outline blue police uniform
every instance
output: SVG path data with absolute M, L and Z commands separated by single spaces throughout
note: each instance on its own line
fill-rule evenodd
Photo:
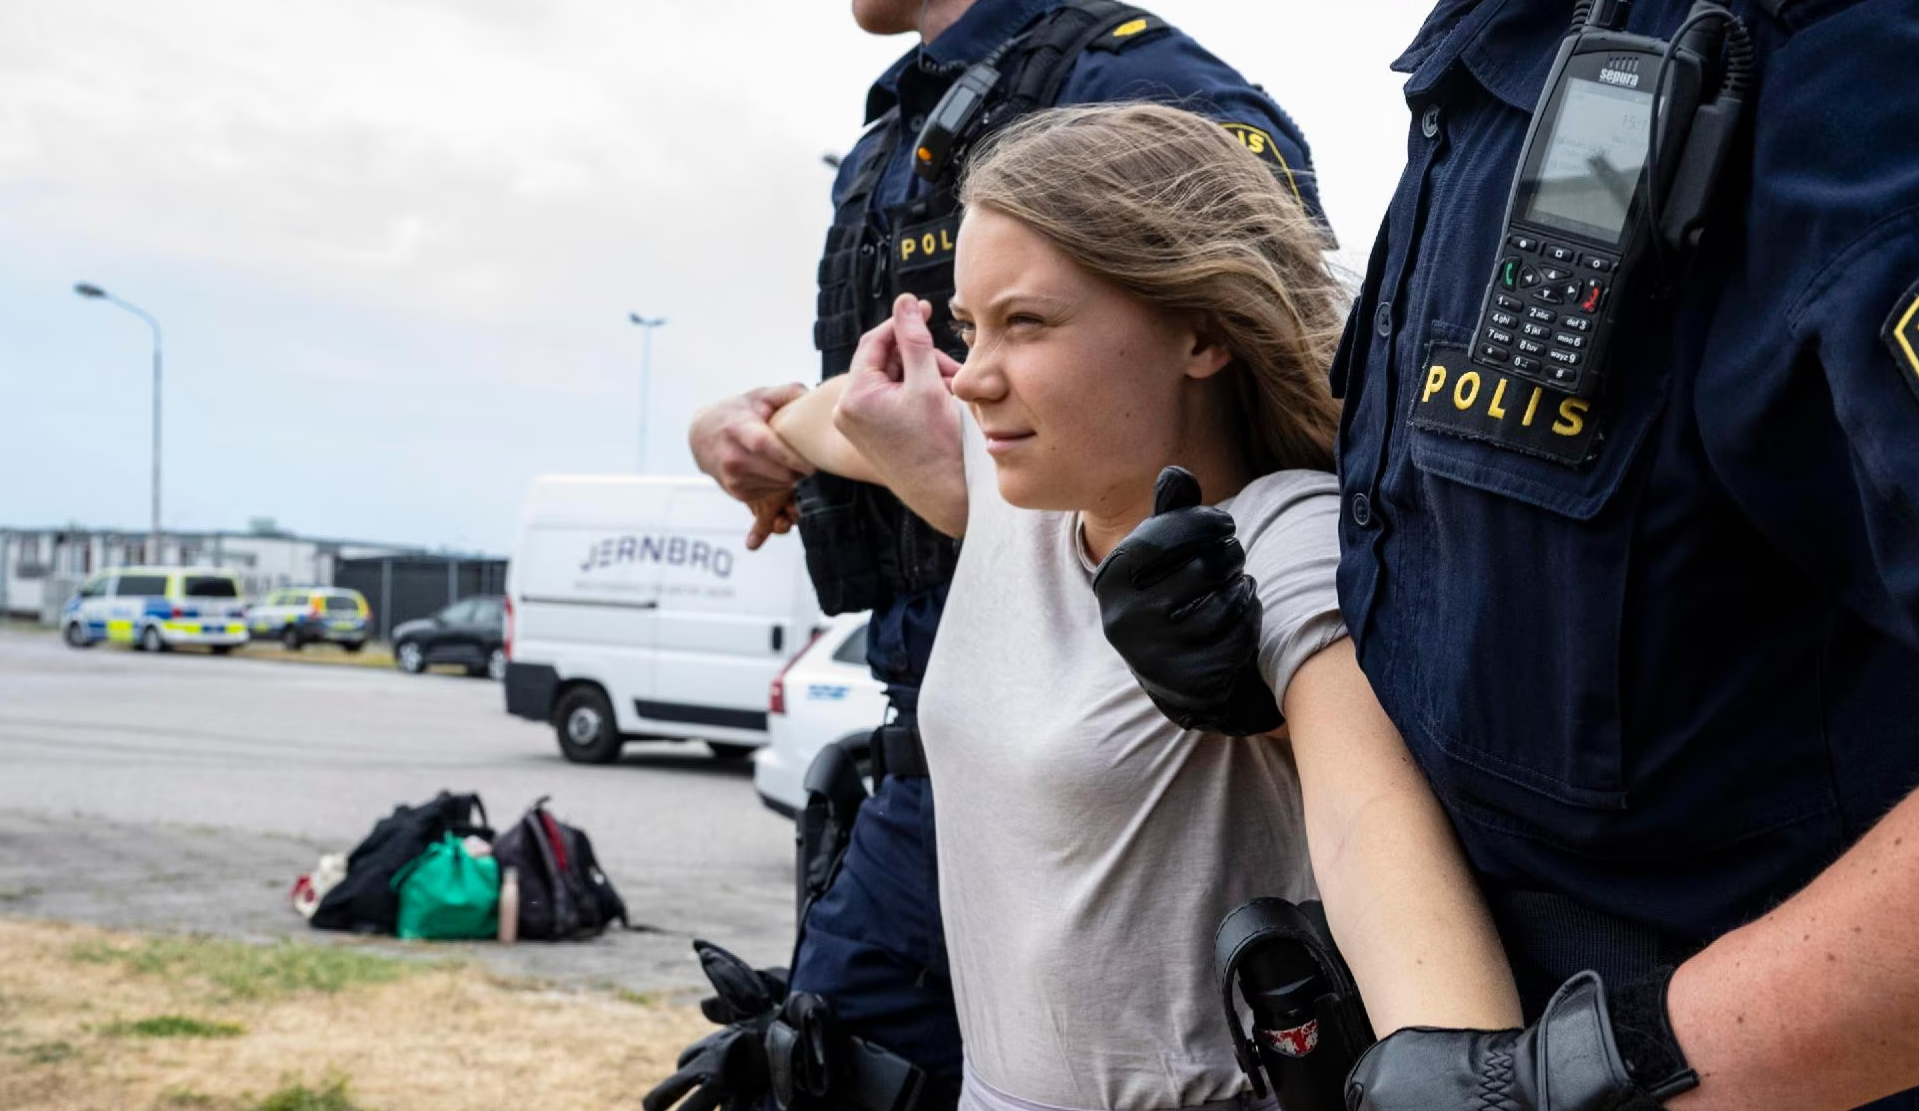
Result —
M 931 787 L 924 778 L 887 776 L 861 809 L 838 877 L 806 915 L 792 971 L 792 990 L 816 992 L 830 1000 L 846 1028 L 908 1058 L 938 1077 L 957 1082 L 962 1058 L 939 916 Z M 1060 105 L 1146 100 L 1174 103 L 1217 119 L 1288 181 L 1311 212 L 1319 209 L 1306 144 L 1296 125 L 1264 93 L 1176 29 L 1151 20 L 1122 30 L 1138 39 L 1118 49 L 1088 50 L 1078 57 L 1055 102 Z M 980 0 L 933 42 L 900 58 L 872 87 L 866 111 L 869 126 L 896 107 L 909 142 L 896 141 L 873 191 L 868 214 L 884 228 L 887 209 L 923 196 L 930 187 L 913 172 L 911 140 L 961 67 L 977 61 L 1058 6 L 1060 0 Z M 869 663 L 888 690 L 897 724 L 913 725 L 919 688 L 948 588 L 942 583 L 899 593 L 875 611 L 868 631 Z M 869 131 L 843 162 L 833 193 L 836 210 L 885 136 L 882 126 Z M 934 240 L 930 249 L 951 253 L 950 240 Z
M 1374 249 L 1332 376 L 1344 404 L 1338 458 L 1344 501 L 1339 594 L 1366 674 L 1450 813 L 1512 954 L 1530 1017 L 1557 983 L 1589 966 L 1615 980 L 1677 961 L 1800 889 L 1919 781 L 1919 343 L 1919 136 L 1904 89 L 1919 51 L 1919 5 L 1912 0 L 1803 0 L 1774 13 L 1737 1 L 1758 53 L 1747 121 L 1691 272 L 1663 299 L 1625 289 L 1603 394 L 1588 404 L 1469 366 L 1463 359 L 1499 251 L 1506 197 L 1530 119 L 1573 6 L 1538 0 L 1445 0 L 1397 62 L 1411 114 L 1409 158 Z M 1666 39 L 1690 8 L 1687 0 L 1639 0 L 1626 30 Z M 1585 441 L 1583 461 L 1569 464 L 1524 447 L 1544 433 Z

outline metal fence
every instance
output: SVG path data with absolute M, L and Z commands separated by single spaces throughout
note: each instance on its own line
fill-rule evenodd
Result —
M 405 622 L 432 615 L 455 601 L 474 595 L 504 595 L 507 561 L 413 556 L 394 556 L 338 560 L 333 585 L 358 590 L 367 600 L 379 638 L 387 640 L 393 628 Z

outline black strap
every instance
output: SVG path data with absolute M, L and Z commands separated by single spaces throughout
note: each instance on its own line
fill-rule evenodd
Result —
M 903 778 L 925 778 L 929 776 L 920 734 L 916 727 L 890 724 L 879 727 L 873 735 L 871 749 L 874 779 L 878 781 L 888 776 Z
M 1681 964 L 1705 946 L 1702 941 L 1663 931 L 1591 908 L 1557 893 L 1516 890 L 1493 885 L 1484 892 L 1514 973 L 1526 1012 L 1530 1016 L 1570 977 L 1584 970 L 1597 971 L 1605 982 L 1622 984 L 1642 978 L 1659 966 Z
M 1151 17 L 1145 10 L 1113 0 L 1073 0 L 1059 8 L 1044 23 L 1034 29 L 1021 53 L 1018 69 L 1010 76 L 1009 93 L 1004 107 L 992 113 L 992 124 L 997 126 L 1034 110 L 1053 106 L 1082 53 L 1094 42 L 1130 20 Z

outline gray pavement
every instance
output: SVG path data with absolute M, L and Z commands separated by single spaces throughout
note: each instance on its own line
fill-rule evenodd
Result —
M 787 963 L 792 932 L 793 825 L 763 809 L 752 788 L 749 765 L 716 762 L 698 743 L 651 742 L 629 745 L 621 763 L 604 767 L 571 766 L 559 756 L 549 728 L 506 716 L 498 684 L 459 677 L 177 653 L 152 656 L 117 648 L 69 649 L 51 635 L 0 630 L 0 914 L 88 922 L 112 927 L 331 940 L 338 936 L 310 930 L 287 906 L 285 889 L 325 851 L 347 851 L 397 803 L 422 801 L 441 789 L 480 792 L 498 829 L 543 794 L 556 816 L 585 829 L 641 931 L 612 933 L 588 943 L 433 946 L 516 973 L 647 990 L 702 984 L 688 939 L 707 936 L 759 965 Z M 403 952 L 429 948 L 387 942 Z

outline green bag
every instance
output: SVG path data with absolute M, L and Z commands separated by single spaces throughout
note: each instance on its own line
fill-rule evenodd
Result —
M 452 940 L 459 939 L 493 939 L 498 931 L 499 865 L 492 857 L 475 857 L 466 851 L 459 836 L 449 833 L 399 870 L 390 883 L 398 898 L 397 936 L 404 939 Z

